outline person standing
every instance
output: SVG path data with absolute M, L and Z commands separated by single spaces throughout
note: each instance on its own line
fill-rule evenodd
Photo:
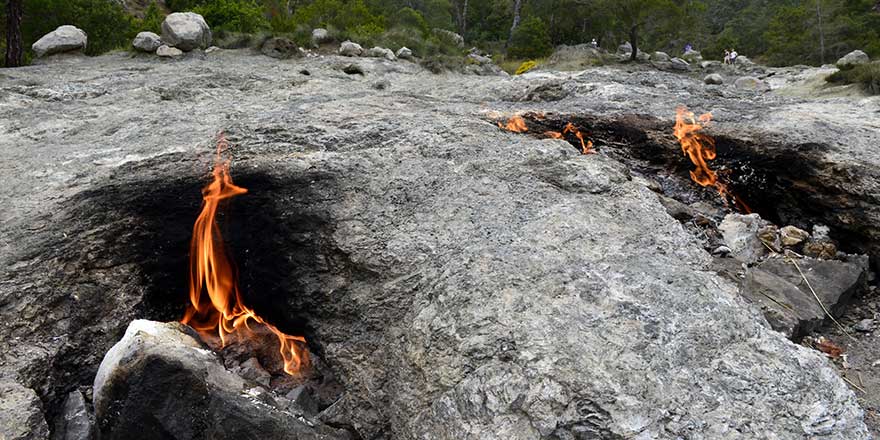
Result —
M 723 64 L 730 64 L 730 54 L 731 54 L 729 50 L 725 49 L 724 54 Z
M 730 62 L 731 64 L 735 64 L 736 62 L 736 58 L 738 57 L 738 53 L 734 50 L 736 49 L 731 49 L 730 56 Z

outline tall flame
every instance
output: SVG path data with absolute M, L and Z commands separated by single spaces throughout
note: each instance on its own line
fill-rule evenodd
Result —
M 569 121 L 564 128 L 562 134 L 573 133 L 577 137 L 580 142 L 582 149 L 582 154 L 589 154 L 593 153 L 592 148 L 593 144 L 591 140 L 586 143 L 580 131 Z
M 284 362 L 284 372 L 293 375 L 308 364 L 309 360 L 304 337 L 287 335 L 261 318 L 251 309 L 245 305 L 238 287 L 234 268 L 225 251 L 216 216 L 220 202 L 245 193 L 247 189 L 234 185 L 230 173 L 230 161 L 222 158 L 222 153 L 229 147 L 222 134 L 218 142 L 211 182 L 202 190 L 203 198 L 202 210 L 194 225 L 190 249 L 190 267 L 189 294 L 191 303 L 181 321 L 202 333 L 217 333 L 224 347 L 228 342 L 229 336 L 244 327 L 248 329 L 251 320 L 264 326 L 277 336 L 280 344 L 280 353 Z M 207 292 L 209 302 L 203 299 L 202 292 Z
M 714 160 L 717 156 L 715 145 L 715 141 L 712 137 L 701 132 L 705 124 L 711 121 L 712 115 L 707 113 L 695 118 L 693 113 L 688 111 L 686 107 L 681 106 L 676 109 L 676 121 L 673 132 L 681 145 L 683 153 L 687 155 L 696 168 L 690 172 L 691 179 L 703 187 L 714 186 L 726 202 L 728 197 L 733 199 L 735 203 L 743 211 L 747 213 L 751 212 L 750 208 L 738 197 L 729 190 L 726 184 L 719 180 L 717 173 L 708 166 L 707 161 Z

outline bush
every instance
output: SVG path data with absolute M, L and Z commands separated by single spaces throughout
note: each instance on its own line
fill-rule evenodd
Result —
M 508 49 L 508 55 L 512 58 L 534 58 L 548 56 L 552 49 L 550 39 L 546 26 L 542 20 L 536 17 L 530 17 L 522 22 L 515 30 L 512 36 L 511 43 Z
M 143 18 L 135 21 L 136 32 L 141 32 L 146 31 L 161 34 L 161 25 L 164 20 L 165 15 L 157 5 L 155 1 L 153 1 L 146 10 Z
M 197 7 L 207 3 L 207 0 L 165 0 L 165 3 L 168 9 L 173 12 L 180 12 L 191 11 Z
M 412 29 L 419 31 L 425 36 L 427 36 L 429 32 L 429 25 L 421 13 L 409 7 L 405 7 L 400 9 L 394 18 L 393 23 L 394 27 L 398 27 Z
M 535 68 L 539 64 L 535 61 L 533 60 L 529 60 L 524 62 L 516 69 L 515 74 L 515 75 L 519 75 L 527 72 Z
M 268 28 L 269 24 L 264 15 L 262 7 L 253 0 L 210 0 L 195 8 L 194 12 L 201 14 L 212 29 L 235 32 L 251 33 Z
M 866 92 L 873 95 L 880 95 L 880 63 L 874 62 L 875 63 L 862 64 L 843 69 L 830 75 L 826 79 L 827 82 L 841 84 L 857 84 Z

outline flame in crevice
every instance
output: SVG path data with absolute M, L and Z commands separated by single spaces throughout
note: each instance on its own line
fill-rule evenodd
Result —
M 591 140 L 585 143 L 583 136 L 579 130 L 570 122 L 566 124 L 563 130 L 562 134 L 572 133 L 577 137 L 581 144 L 582 150 L 582 154 L 590 154 L 594 153 L 592 150 L 593 144 Z
M 525 121 L 523 117 L 518 115 L 515 115 L 508 119 L 507 123 L 502 125 L 501 121 L 497 122 L 498 127 L 510 131 L 520 133 L 527 132 L 528 128 Z
M 229 336 L 243 328 L 249 330 L 251 322 L 263 325 L 277 336 L 280 346 L 280 353 L 284 361 L 284 371 L 292 375 L 310 363 L 304 337 L 287 335 L 261 318 L 251 309 L 245 305 L 238 286 L 234 267 L 226 254 L 216 217 L 220 202 L 245 193 L 247 189 L 234 185 L 230 173 L 230 161 L 222 157 L 222 153 L 229 147 L 222 134 L 219 138 L 211 182 L 202 190 L 203 198 L 202 210 L 194 225 L 190 251 L 190 267 L 189 294 L 191 303 L 181 321 L 202 333 L 217 333 L 224 347 L 229 341 Z M 207 299 L 202 296 L 207 292 Z
M 718 179 L 717 173 L 708 166 L 707 161 L 714 160 L 717 156 L 714 138 L 701 132 L 706 124 L 711 121 L 712 115 L 707 113 L 695 118 L 693 113 L 688 111 L 686 107 L 681 106 L 676 109 L 676 121 L 673 132 L 681 145 L 683 153 L 687 155 L 696 168 L 689 173 L 693 181 L 704 187 L 714 186 L 726 202 L 730 197 L 742 212 L 750 213 L 751 209 L 728 188 L 726 184 Z

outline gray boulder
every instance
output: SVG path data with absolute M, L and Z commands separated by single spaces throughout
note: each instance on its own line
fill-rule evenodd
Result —
M 639 49 L 636 56 L 637 60 L 645 62 L 649 61 L 651 59 L 650 55 L 640 50 Z
M 360 56 L 364 54 L 364 49 L 358 44 L 347 40 L 341 43 L 338 53 L 343 56 L 347 56 L 351 57 Z
M 664 52 L 658 51 L 656 51 L 651 54 L 650 59 L 653 61 L 666 62 L 670 60 L 670 59 L 669 55 Z
M 383 58 L 390 61 L 396 61 L 397 58 L 392 50 L 386 48 L 378 47 L 373 47 L 366 52 L 366 56 L 369 57 L 379 58 Z
M 64 402 L 61 410 L 61 414 L 57 417 L 53 432 L 53 440 L 91 440 L 95 438 L 95 421 L 89 405 L 86 401 L 82 393 L 78 390 L 74 390 L 69 393 Z
M 311 40 L 312 46 L 316 48 L 323 44 L 332 43 L 333 39 L 328 30 L 323 28 L 317 28 L 312 31 Z
M 690 70 L 690 64 L 686 61 L 677 57 L 675 57 L 670 60 L 670 65 L 673 70 L 686 71 Z
M 722 63 L 720 61 L 712 60 L 708 60 L 706 61 L 701 61 L 699 64 L 700 68 L 708 70 L 709 69 L 714 69 L 722 66 Z
M 848 303 L 855 293 L 864 287 L 868 268 L 867 257 L 854 258 L 848 262 L 833 260 L 821 260 L 809 258 L 790 261 L 783 258 L 771 258 L 754 267 L 747 269 L 741 292 L 749 300 L 759 305 L 770 326 L 788 337 L 796 339 L 810 333 L 828 320 L 827 315 L 814 296 L 814 292 L 830 312 L 836 315 L 844 305 Z M 804 275 L 808 279 L 812 292 L 804 280 Z M 800 273 L 794 263 L 800 267 Z
M 225 369 L 220 363 L 216 355 L 202 344 L 193 330 L 179 323 L 161 323 L 136 319 L 131 323 L 122 339 L 107 352 L 100 366 L 94 382 L 94 407 L 102 440 L 141 438 L 154 438 L 254 440 L 277 439 L 329 440 L 345 438 L 343 433 L 322 425 L 300 419 L 285 410 L 286 404 L 282 405 L 251 382 Z
M 397 50 L 396 54 L 395 54 L 397 58 L 408 60 L 413 60 L 414 58 L 413 52 L 408 48 L 404 46 Z
M 859 50 L 855 50 L 840 58 L 836 63 L 837 67 L 847 67 L 859 64 L 865 64 L 871 61 L 869 57 L 864 51 Z
M 178 57 L 183 55 L 183 51 L 177 48 L 162 44 L 156 51 L 156 55 L 162 57 Z
M 562 45 L 558 46 L 544 64 L 542 65 L 549 69 L 564 70 L 581 70 L 599 64 L 602 57 L 603 51 L 588 44 L 582 44 L 578 45 Z
M 737 66 L 745 67 L 749 67 L 756 66 L 754 65 L 756 64 L 747 57 L 742 55 L 738 55 L 736 59 L 734 64 Z
M 632 45 L 628 41 L 618 46 L 617 51 L 617 53 L 622 55 L 625 54 L 631 54 L 633 49 L 632 50 Z
M 286 38 L 274 37 L 266 40 L 261 47 L 261 53 L 267 56 L 278 59 L 287 59 L 302 56 L 300 49 L 294 42 Z
M 162 41 L 166 44 L 177 48 L 183 51 L 190 51 L 198 48 L 205 49 L 211 45 L 212 35 L 210 28 L 201 15 L 191 12 L 177 12 L 168 15 L 162 23 Z
M 87 36 L 85 32 L 80 29 L 70 25 L 62 25 L 53 31 L 45 35 L 34 43 L 31 47 L 37 57 L 42 57 L 54 54 L 67 52 L 84 50 L 87 46 Z
M 474 64 L 479 65 L 486 65 L 493 64 L 493 60 L 489 57 L 482 55 L 472 53 L 468 55 L 468 61 Z
M 0 379 L 0 439 L 7 440 L 43 440 L 49 437 L 49 429 L 43 415 L 41 401 L 34 391 L 19 384 L 8 380 Z
M 131 44 L 137 50 L 150 53 L 154 53 L 162 44 L 160 36 L 152 32 L 139 32 Z
M 707 75 L 704 79 L 704 83 L 710 85 L 720 85 L 724 83 L 724 79 L 723 78 L 720 74 L 715 73 Z
M 735 80 L 734 85 L 737 89 L 749 91 L 761 92 L 770 90 L 770 86 L 764 81 L 754 77 L 749 76 L 745 76 L 739 78 Z

